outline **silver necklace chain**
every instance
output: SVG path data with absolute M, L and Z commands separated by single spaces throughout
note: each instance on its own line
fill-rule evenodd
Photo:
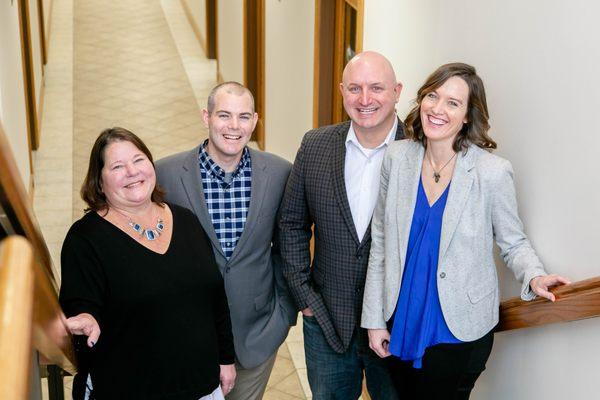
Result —
M 435 182 L 438 183 L 440 179 L 442 170 L 455 158 L 457 153 L 455 152 L 451 158 L 445 163 L 439 171 L 436 171 L 432 161 L 431 159 L 431 155 L 429 152 L 428 160 L 434 172 L 433 173 L 433 177 Z

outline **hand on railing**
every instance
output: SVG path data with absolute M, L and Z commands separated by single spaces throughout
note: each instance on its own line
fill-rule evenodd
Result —
M 549 288 L 572 283 L 571 281 L 561 276 L 554 274 L 544 276 L 540 276 L 533 278 L 530 282 L 530 286 L 532 291 L 538 296 L 546 298 L 553 302 L 555 301 L 555 295 L 549 291 Z
M 87 313 L 82 313 L 78 315 L 67 319 L 67 325 L 71 334 L 78 335 L 84 335 L 88 337 L 87 344 L 89 347 L 93 347 L 96 343 L 101 333 L 99 325 L 96 320 L 91 314 Z

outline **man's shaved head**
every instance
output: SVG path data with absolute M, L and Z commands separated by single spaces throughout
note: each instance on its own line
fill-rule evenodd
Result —
M 348 63 L 344 69 L 340 86 L 344 107 L 352 121 L 352 125 L 359 141 L 366 143 L 368 139 L 373 139 L 371 144 L 377 144 L 386 137 L 396 120 L 395 107 L 401 93 L 402 85 L 397 81 L 395 73 L 389 60 L 381 54 L 371 51 L 365 51 L 354 56 Z
M 344 69 L 342 79 L 344 83 L 347 81 L 348 76 L 354 68 L 365 66 L 374 71 L 379 71 L 393 82 L 396 83 L 397 81 L 395 73 L 391 63 L 388 59 L 381 54 L 373 51 L 366 51 L 356 55 L 349 61 Z
M 215 105 L 215 98 L 217 94 L 221 91 L 225 91 L 227 93 L 239 96 L 246 94 L 251 98 L 252 108 L 253 113 L 254 111 L 254 98 L 250 90 L 243 85 L 238 82 L 233 81 L 229 81 L 220 84 L 214 87 L 210 93 L 208 97 L 207 104 L 207 109 L 209 113 L 213 112 Z

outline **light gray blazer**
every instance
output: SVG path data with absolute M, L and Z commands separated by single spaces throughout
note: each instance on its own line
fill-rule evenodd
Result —
M 546 273 L 523 231 L 522 223 L 518 216 L 512 166 L 508 161 L 471 144 L 466 154 L 459 152 L 451 183 L 442 222 L 437 279 L 437 285 L 442 312 L 451 332 L 461 341 L 472 341 L 486 335 L 499 321 L 499 294 L 497 274 L 493 256 L 493 239 L 499 245 L 503 259 L 519 281 L 523 282 L 521 296 L 525 301 L 535 298 L 529 287 L 530 279 Z M 395 309 L 399 294 L 424 153 L 423 145 L 410 139 L 390 143 L 382 165 L 380 191 L 371 226 L 372 240 L 365 290 L 361 327 L 383 330 Z
M 177 154 L 158 161 L 156 167 L 158 184 L 165 189 L 167 201 L 186 207 L 194 212 L 211 241 L 215 258 L 223 277 L 230 310 L 236 358 L 244 368 L 256 367 L 276 352 L 286 337 L 291 325 L 295 325 L 298 312 L 289 295 L 287 285 L 283 277 L 277 230 L 278 211 L 291 166 L 286 160 L 271 154 L 250 149 L 252 168 L 251 200 L 244 230 L 229 261 L 225 257 L 213 227 L 204 196 L 198 158 L 199 146 L 190 151 Z

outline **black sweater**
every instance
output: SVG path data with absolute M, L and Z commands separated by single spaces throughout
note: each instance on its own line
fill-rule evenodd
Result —
M 164 256 L 149 250 L 94 212 L 89 212 L 70 228 L 62 248 L 62 285 L 60 293 L 60 302 L 67 317 L 86 312 L 94 316 L 100 325 L 101 333 L 98 342 L 89 352 L 90 371 L 95 394 L 98 399 L 197 399 L 212 392 L 219 385 L 219 364 L 231 364 L 235 361 L 228 305 L 221 276 L 216 266 L 209 241 L 195 215 L 189 210 L 170 204 L 173 216 L 173 232 L 169 248 Z

